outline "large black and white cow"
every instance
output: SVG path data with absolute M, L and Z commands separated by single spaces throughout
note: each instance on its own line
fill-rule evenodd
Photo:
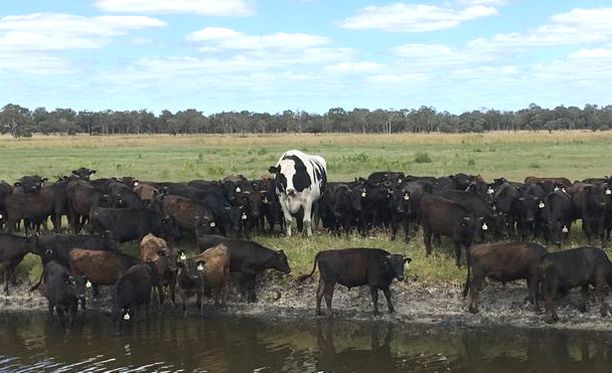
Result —
M 292 217 L 300 213 L 300 209 L 303 209 L 303 218 L 302 222 L 308 236 L 312 235 L 311 221 L 313 209 L 313 204 L 318 201 L 325 187 L 327 180 L 326 161 L 320 156 L 306 154 L 298 150 L 289 150 L 281 156 L 276 166 L 270 167 L 269 172 L 275 175 L 275 187 L 285 219 L 286 232 L 287 236 L 291 236 L 291 229 Z

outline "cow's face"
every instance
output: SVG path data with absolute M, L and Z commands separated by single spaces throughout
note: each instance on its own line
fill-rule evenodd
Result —
M 72 175 L 76 178 L 81 179 L 88 181 L 90 180 L 91 176 L 92 175 L 96 173 L 96 170 L 94 170 L 82 167 L 80 168 L 72 171 Z
M 20 180 L 13 185 L 16 187 L 21 188 L 23 192 L 30 193 L 36 192 L 42 189 L 43 185 L 49 179 L 45 178 L 35 175 L 31 176 L 25 176 L 19 179 Z
M 397 189 L 393 191 L 392 198 L 392 205 L 395 213 L 402 214 L 410 214 L 411 210 L 411 193 L 407 190 Z
M 349 195 L 348 197 L 349 199 L 350 205 L 353 211 L 359 212 L 363 210 L 362 201 L 361 193 L 362 195 L 361 187 L 358 187 L 348 191 Z
M 277 191 L 290 197 L 294 197 L 298 193 L 311 186 L 311 179 L 302 160 L 294 156 L 288 156 L 280 161 L 276 167 L 270 167 L 269 171 L 275 174 L 275 184 Z
M 181 237 L 180 229 L 176 221 L 173 217 L 164 217 L 161 221 L 161 236 L 169 242 L 174 242 Z
M 276 252 L 274 252 L 272 257 L 268 263 L 269 268 L 272 268 L 284 273 L 287 274 L 291 272 L 286 254 L 281 250 L 280 250 Z
M 529 196 L 520 197 L 519 201 L 521 208 L 521 213 L 525 222 L 529 225 L 535 224 L 536 217 L 539 209 L 546 207 L 544 202 L 540 200 L 540 198 L 536 196 L 528 195 Z
M 204 268 L 203 263 L 192 258 L 180 261 L 176 264 L 178 265 L 178 274 L 177 276 L 183 285 L 197 286 L 200 282 L 201 277 L 201 273 Z
M 85 299 L 86 280 L 81 276 L 67 275 L 65 279 L 65 283 L 67 294 L 77 299 L 82 303 Z
M 401 255 L 398 254 L 386 255 L 385 260 L 389 268 L 393 272 L 393 277 L 400 281 L 404 281 L 404 273 L 405 265 L 411 262 L 411 258 L 405 258 Z
M 217 229 L 217 224 L 213 217 L 206 214 L 203 216 L 197 216 L 195 223 L 195 229 L 198 236 L 209 234 L 213 234 Z

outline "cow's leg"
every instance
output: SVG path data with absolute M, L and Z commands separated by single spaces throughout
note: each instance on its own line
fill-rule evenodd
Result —
M 374 287 L 375 286 L 370 286 L 370 289 L 373 306 L 375 316 L 379 316 L 380 314 L 378 307 L 378 288 Z
M 404 240 L 407 244 L 410 240 L 410 228 L 409 221 L 410 223 L 409 217 L 404 217 L 403 222 L 404 235 L 405 235 Z
M 176 275 L 173 275 L 170 281 L 170 285 L 169 286 L 170 290 L 170 295 L 173 306 L 176 307 Z
M 321 301 L 324 295 L 325 291 L 325 282 L 320 278 L 316 295 L 316 315 L 319 316 L 321 315 Z
M 48 313 L 49 317 L 52 317 L 53 316 L 54 306 L 49 300 L 48 305 Z
M 426 250 L 426 256 L 430 255 L 432 251 L 432 242 L 431 244 L 432 237 L 432 233 L 431 228 L 429 225 L 425 224 L 423 226 L 423 232 L 424 242 Z
M 6 296 L 10 295 L 9 294 L 9 288 L 10 272 L 8 268 L 4 271 L 4 278 L 5 286 L 4 291 Z
M 604 284 L 605 284 L 605 279 L 600 278 L 596 282 L 596 284 L 595 289 L 599 304 L 600 304 L 600 313 L 602 317 L 606 317 L 608 315 L 609 311 L 609 307 L 605 301 L 605 298 L 606 292 Z
M 475 314 L 479 312 L 478 306 L 479 294 L 482 287 L 482 283 L 484 279 L 484 277 L 481 273 L 477 272 L 473 272 L 471 275 L 469 291 L 469 304 L 468 308 L 471 313 Z
M 332 298 L 333 300 L 334 287 L 335 283 L 333 284 L 326 285 L 325 294 L 324 293 L 327 308 L 328 312 L 328 317 L 332 317 L 333 316 L 332 307 Z
M 256 278 L 256 274 L 254 273 L 244 274 L 245 286 L 245 290 L 247 298 L 247 302 L 251 303 L 256 302 L 255 285 Z
M 161 308 L 164 302 L 164 291 L 163 284 L 162 286 L 161 284 L 156 287 L 157 291 L 158 305 L 161 312 Z
M 552 323 L 558 321 L 559 319 L 554 309 L 553 297 L 555 292 L 550 284 L 545 284 L 545 314 L 546 312 L 545 321 L 547 323 Z
M 304 208 L 303 220 L 304 228 L 306 229 L 306 233 L 308 237 L 311 237 L 313 233 L 312 230 L 312 206 L 306 202 L 306 206 Z
M 391 293 L 389 287 L 387 287 L 383 289 L 383 292 L 385 296 L 389 312 L 392 313 L 396 312 L 395 311 L 391 299 Z
M 454 246 L 456 258 L 456 265 L 459 269 L 461 267 L 461 263 L 460 263 L 462 247 L 461 243 L 455 241 Z
M 540 308 L 539 303 L 538 296 L 537 292 L 539 283 L 537 274 L 530 276 L 527 280 L 527 281 L 529 296 L 531 302 L 534 306 L 535 312 L 538 313 L 540 312 Z
M 286 235 L 287 237 L 291 237 L 292 234 L 291 229 L 292 221 L 293 217 L 289 211 L 285 206 L 281 204 L 283 214 L 285 223 Z
M 200 288 L 196 291 L 196 298 L 197 296 L 196 304 L 200 315 L 203 315 L 203 301 L 202 303 L 203 290 L 204 289 Z

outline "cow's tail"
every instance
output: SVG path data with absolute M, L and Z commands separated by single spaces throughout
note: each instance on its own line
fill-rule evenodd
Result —
M 314 274 L 315 271 L 317 266 L 319 255 L 321 253 L 317 253 L 317 254 L 314 259 L 314 263 L 313 268 L 310 274 L 303 275 L 299 277 L 298 278 L 296 281 L 297 283 L 301 283 L 303 282 Z
M 29 289 L 29 292 L 33 292 L 33 291 L 38 289 L 40 286 L 43 280 L 44 273 L 41 273 L 39 280 L 36 284 Z
M 468 246 L 466 249 L 467 270 L 467 274 L 465 283 L 463 291 L 463 295 L 464 299 L 467 296 L 471 286 L 471 248 Z

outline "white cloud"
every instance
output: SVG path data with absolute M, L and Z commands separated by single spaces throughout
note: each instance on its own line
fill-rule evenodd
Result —
M 23 16 L 7 16 L 0 19 L 0 51 L 51 51 L 77 49 L 98 48 L 108 44 L 113 37 L 127 34 L 131 30 L 165 26 L 165 23 L 157 19 L 143 16 L 109 16 L 89 17 L 55 13 L 37 13 Z
M 491 38 L 478 38 L 467 44 L 471 48 L 476 49 L 501 50 L 509 48 L 522 49 L 537 47 L 543 47 L 597 43 L 612 40 L 612 8 L 603 8 L 583 9 L 578 8 L 552 16 L 549 23 L 526 33 L 497 34 Z
M 207 16 L 248 16 L 253 15 L 255 11 L 251 1 L 247 0 L 97 0 L 96 5 L 100 10 L 111 12 L 136 13 L 154 13 L 158 14 L 173 13 L 189 13 Z
M 206 42 L 203 51 L 211 51 L 217 49 L 244 50 L 262 50 L 266 49 L 289 50 L 297 50 L 318 47 L 330 44 L 332 42 L 328 38 L 316 35 L 300 33 L 287 33 L 281 32 L 273 34 L 263 35 L 248 35 L 228 28 L 212 27 L 208 27 L 201 30 L 188 34 L 186 40 L 194 42 Z
M 458 0 L 459 5 L 460 4 L 469 5 L 473 6 L 474 5 L 495 6 L 501 6 L 505 5 L 510 1 L 508 0 Z
M 608 49 L 600 48 L 595 48 L 593 49 L 581 49 L 569 55 L 569 58 L 574 59 L 593 59 L 608 58 L 612 58 L 612 50 Z
M 376 29 L 389 32 L 419 32 L 432 31 L 453 28 L 463 22 L 479 18 L 497 15 L 497 10 L 493 7 L 477 5 L 458 10 L 434 5 L 414 4 L 396 3 L 383 6 L 369 6 L 358 10 L 356 14 L 343 20 L 339 25 L 344 28 L 358 30 Z

